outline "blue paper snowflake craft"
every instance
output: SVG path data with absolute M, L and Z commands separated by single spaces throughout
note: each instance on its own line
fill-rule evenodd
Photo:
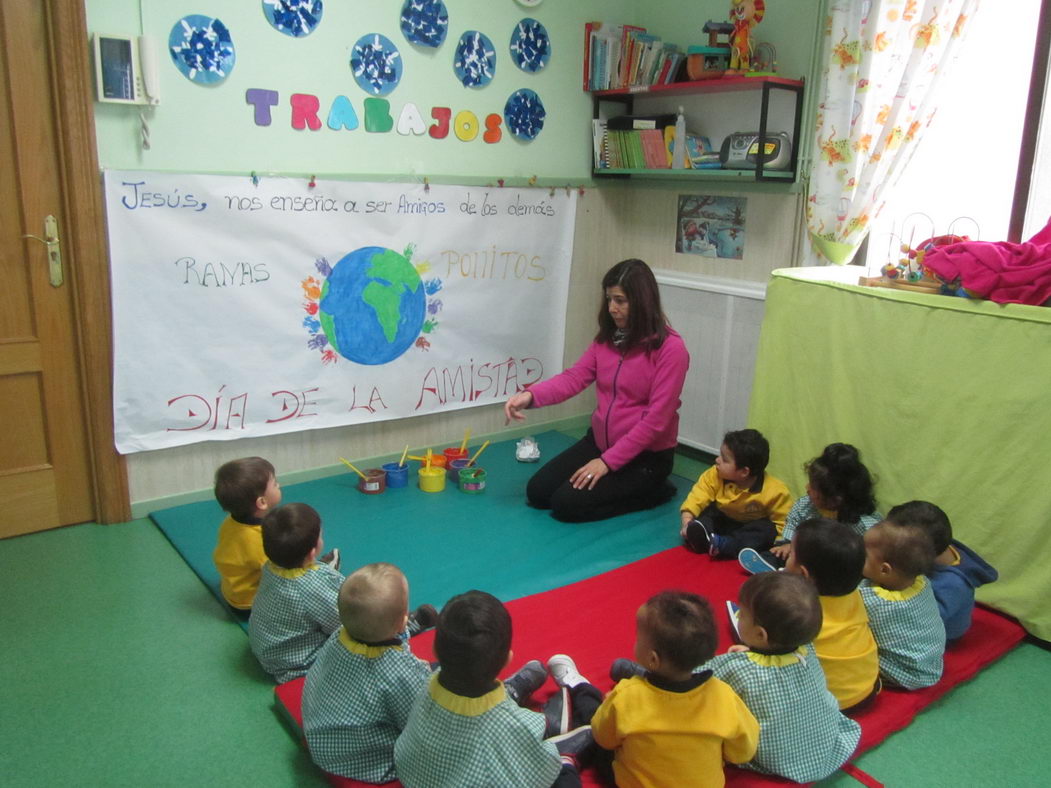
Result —
M 350 64 L 356 83 L 370 95 L 379 96 L 387 95 L 396 88 L 402 75 L 403 66 L 401 57 L 397 48 L 391 41 L 381 34 L 375 33 L 360 37 L 353 49 Z
M 506 127 L 515 137 L 525 140 L 533 140 L 543 128 L 546 112 L 540 97 L 533 91 L 529 89 L 520 89 L 511 95 L 506 103 L 504 110 L 504 118 Z
M 323 11 L 323 0 L 262 0 L 262 9 L 269 23 L 280 32 L 293 37 L 305 37 L 314 31 L 320 23 Z
M 457 77 L 465 87 L 484 87 L 492 81 L 496 68 L 496 55 L 495 50 L 489 38 L 479 31 L 466 31 L 459 40 L 454 57 L 454 71 Z
M 522 70 L 533 74 L 543 69 L 549 61 L 551 52 L 551 43 L 546 29 L 539 21 L 529 18 L 524 18 L 516 26 L 512 34 L 509 47 L 513 62 Z
M 444 42 L 448 27 L 448 13 L 443 0 L 406 0 L 401 12 L 401 29 L 408 43 L 429 47 L 437 48 Z
M 169 37 L 169 51 L 176 66 L 187 79 L 198 84 L 213 84 L 223 81 L 232 70 L 235 60 L 235 50 L 229 31 L 219 19 L 194 14 L 185 16 L 174 25 Z

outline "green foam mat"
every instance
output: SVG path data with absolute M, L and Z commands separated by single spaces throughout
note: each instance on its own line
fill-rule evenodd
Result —
M 350 473 L 282 487 L 283 502 L 301 501 L 312 505 L 321 515 L 326 550 L 338 547 L 344 574 L 366 563 L 385 561 L 398 565 L 408 576 L 412 606 L 428 602 L 440 607 L 451 596 L 472 588 L 486 590 L 505 601 L 562 586 L 626 564 L 678 544 L 678 507 L 694 481 L 674 475 L 668 478 L 678 491 L 668 502 L 656 508 L 591 523 L 562 523 L 525 503 L 525 485 L 539 465 L 515 460 L 515 440 L 492 443 L 477 462 L 487 470 L 486 491 L 476 495 L 462 493 L 449 482 L 441 493 L 425 493 L 416 486 L 416 463 L 412 463 L 409 487 L 389 489 L 376 496 L 357 491 L 358 475 Z M 221 600 L 218 575 L 211 557 L 219 524 L 225 515 L 214 500 L 154 511 L 149 516 L 213 594 Z M 555 431 L 536 435 L 544 462 L 571 445 L 576 439 Z

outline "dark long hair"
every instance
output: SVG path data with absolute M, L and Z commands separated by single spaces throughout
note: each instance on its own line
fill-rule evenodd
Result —
M 626 351 L 636 347 L 643 347 L 647 350 L 659 349 L 667 335 L 667 319 L 662 311 L 658 286 L 652 271 L 644 261 L 634 258 L 621 261 L 611 268 L 602 279 L 602 296 L 598 319 L 599 330 L 595 337 L 595 342 L 612 344 L 616 326 L 608 311 L 606 300 L 606 290 L 617 285 L 624 291 L 629 303 L 628 323 L 626 329 L 626 336 L 620 347 Z
M 876 508 L 873 479 L 867 468 L 861 461 L 858 449 L 852 445 L 843 443 L 833 443 L 825 447 L 823 453 L 805 466 L 810 483 L 823 497 L 838 500 L 837 519 L 848 524 L 856 523 L 862 516 L 874 512 Z

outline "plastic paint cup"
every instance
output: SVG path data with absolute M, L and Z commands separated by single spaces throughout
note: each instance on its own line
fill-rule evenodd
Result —
M 446 472 L 445 468 L 434 466 L 432 461 L 432 467 L 421 466 L 418 472 L 419 488 L 425 492 L 436 493 L 444 490 L 446 482 Z
M 449 480 L 454 484 L 458 484 L 461 470 L 466 467 L 469 460 L 465 457 L 463 458 L 453 459 L 449 465 L 448 474 Z
M 469 457 L 467 448 L 461 449 L 458 447 L 452 447 L 448 448 L 445 448 L 442 453 L 446 460 L 446 467 L 451 467 L 451 463 L 455 460 L 460 459 L 466 459 Z
M 432 468 L 439 468 L 444 470 L 447 466 L 447 460 L 444 454 L 432 453 L 430 457 L 430 464 Z M 421 467 L 426 467 L 426 461 L 421 462 Z
M 359 491 L 366 494 L 381 494 L 386 488 L 387 484 L 385 471 L 377 468 L 372 468 L 364 471 L 365 478 L 359 478 L 358 487 Z
M 408 483 L 408 464 L 400 464 L 396 462 L 383 464 L 382 468 L 386 476 L 386 486 L 389 488 L 400 488 L 407 487 Z
M 482 468 L 476 467 L 466 467 L 461 470 L 459 474 L 459 487 L 462 492 L 470 494 L 480 494 L 485 491 L 486 483 L 486 471 Z

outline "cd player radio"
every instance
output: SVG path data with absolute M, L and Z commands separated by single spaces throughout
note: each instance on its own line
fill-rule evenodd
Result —
M 759 132 L 734 132 L 724 139 L 720 152 L 720 162 L 725 169 L 755 169 L 759 159 Z M 765 136 L 762 164 L 764 169 L 787 170 L 791 165 L 791 139 L 786 132 L 768 132 Z

